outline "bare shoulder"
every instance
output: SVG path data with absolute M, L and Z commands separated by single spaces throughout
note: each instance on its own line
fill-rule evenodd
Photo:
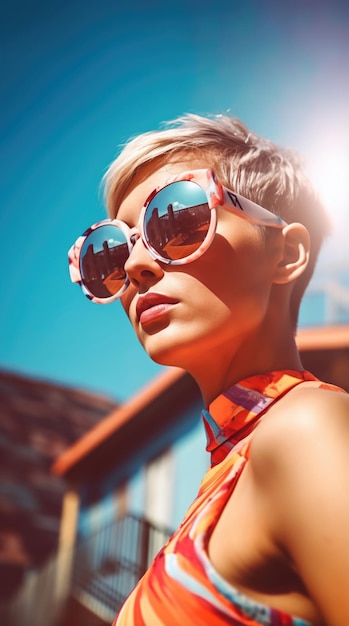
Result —
M 327 505 L 330 501 L 333 512 L 347 503 L 346 522 L 349 526 L 349 496 L 348 487 L 349 465 L 349 394 L 303 385 L 290 392 L 276 403 L 266 415 L 255 431 L 250 450 L 250 462 L 254 484 L 257 490 L 262 496 L 266 506 L 273 509 L 273 518 L 277 526 L 277 532 L 293 533 L 293 529 L 290 525 L 303 518 L 303 522 L 306 526 L 306 518 L 313 520 L 317 519 L 319 509 L 322 509 L 322 518 L 325 523 L 329 509 Z
M 277 460 L 278 458 L 286 460 L 289 455 L 293 454 L 296 447 L 300 455 L 302 450 L 307 451 L 311 456 L 311 450 L 325 445 L 328 453 L 333 449 L 343 445 L 343 441 L 349 444 L 349 394 L 338 391 L 305 385 L 301 385 L 288 393 L 272 407 L 256 430 L 251 449 L 251 460 L 258 462 L 260 456 L 264 464 L 267 458 Z
M 326 624 L 341 625 L 349 624 L 349 597 L 347 593 L 347 582 L 349 578 L 349 494 L 348 487 L 349 465 L 349 394 L 303 385 L 290 392 L 276 403 L 265 416 L 255 431 L 250 450 L 250 464 L 253 488 L 258 501 L 261 518 L 274 544 L 280 546 L 284 554 L 288 555 L 291 566 L 299 575 Z

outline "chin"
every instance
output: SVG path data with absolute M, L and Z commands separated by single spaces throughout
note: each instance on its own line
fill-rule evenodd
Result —
M 178 344 L 178 336 L 175 338 L 164 337 L 164 334 L 159 332 L 155 334 L 138 337 L 143 348 L 148 355 L 154 362 L 164 366 L 175 367 L 185 367 L 181 361 L 180 354 L 181 351 Z
M 189 372 L 191 371 L 191 367 L 195 361 L 199 360 L 200 361 L 206 357 L 201 356 L 201 351 L 199 347 L 195 347 L 192 340 L 185 342 L 183 337 L 180 343 L 177 333 L 175 338 L 171 337 L 164 340 L 164 337 L 157 336 L 147 337 L 146 341 L 142 342 L 141 341 L 143 348 L 151 359 L 157 364 L 168 367 L 177 367 Z
M 143 346 L 150 359 L 156 363 L 163 366 L 174 367 L 180 367 L 184 368 L 183 364 L 179 364 L 178 360 L 172 352 L 168 350 L 164 350 L 148 349 Z

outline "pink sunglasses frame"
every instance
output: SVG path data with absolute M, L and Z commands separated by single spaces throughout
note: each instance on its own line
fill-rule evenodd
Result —
M 254 224 L 281 229 L 288 225 L 282 218 L 248 199 L 222 185 L 217 178 L 216 174 L 210 169 L 200 169 L 185 172 L 167 179 L 166 184 L 155 189 L 147 199 L 140 213 L 139 220 L 137 226 L 132 228 L 117 218 L 113 219 L 106 219 L 98 222 L 89 227 L 76 241 L 69 250 L 68 254 L 70 278 L 72 282 L 80 285 L 84 294 L 92 301 L 96 303 L 105 304 L 112 302 L 120 298 L 126 289 L 129 283 L 127 275 L 123 287 L 115 294 L 107 298 L 99 298 L 90 293 L 83 281 L 80 269 L 80 258 L 83 245 L 88 236 L 95 230 L 105 225 L 115 225 L 123 232 L 128 246 L 129 254 L 131 254 L 135 239 L 141 238 L 144 244 L 152 258 L 164 264 L 181 265 L 189 263 L 199 258 L 211 245 L 215 233 L 217 222 L 216 208 L 222 208 Z M 144 230 L 145 215 L 147 208 L 157 193 L 167 186 L 179 181 L 191 181 L 199 185 L 206 194 L 208 206 L 211 211 L 211 221 L 205 239 L 195 252 L 184 258 L 173 260 L 163 257 L 155 250 L 147 239 Z

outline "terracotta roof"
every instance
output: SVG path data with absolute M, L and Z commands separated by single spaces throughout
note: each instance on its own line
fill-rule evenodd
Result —
M 62 499 L 67 486 L 60 477 L 50 474 L 51 463 L 117 407 L 116 402 L 106 397 L 37 377 L 0 368 L 0 521 L 0 579 L 3 584 L 0 590 L 0 601 L 16 592 L 21 583 L 24 570 L 39 568 L 56 551 L 58 538 Z
M 94 449 L 129 422 L 146 407 L 154 402 L 179 381 L 187 375 L 183 370 L 176 368 L 169 368 L 159 375 L 143 388 L 127 402 L 113 411 L 88 432 L 80 439 L 66 450 L 55 462 L 52 467 L 52 471 L 57 475 L 63 475 L 70 470 L 73 466 Z
M 123 405 L 115 410 L 100 422 L 59 457 L 53 465 L 52 470 L 56 475 L 62 476 L 74 471 L 74 467 L 95 451 L 100 446 L 117 433 L 121 442 L 128 446 L 128 439 L 122 437 L 120 431 L 125 430 L 143 412 L 149 411 L 149 404 L 152 408 L 152 421 L 153 427 L 160 423 L 154 416 L 158 409 L 155 405 L 166 392 L 166 401 L 168 405 L 175 403 L 178 396 L 182 396 L 183 402 L 195 392 L 193 385 L 187 382 L 190 377 L 182 370 L 175 368 L 170 368 L 161 374 Z M 349 325 L 344 326 L 307 328 L 298 329 L 297 337 L 297 344 L 301 352 L 319 350 L 344 348 L 349 347 Z M 188 396 L 183 400 L 185 392 Z

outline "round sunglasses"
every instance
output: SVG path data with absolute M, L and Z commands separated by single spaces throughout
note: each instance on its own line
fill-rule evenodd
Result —
M 217 220 L 216 208 L 220 207 L 258 225 L 282 228 L 287 225 L 280 217 L 238 194 L 224 187 L 211 169 L 201 169 L 182 173 L 169 179 L 166 185 L 153 191 L 148 198 L 140 214 L 138 225 L 132 228 L 119 219 L 106 219 L 91 226 L 77 240 L 68 252 L 70 275 L 72 282 L 79 284 L 87 297 L 95 303 L 109 303 L 121 297 L 130 282 L 124 266 L 139 236 L 152 258 L 164 264 L 179 265 L 189 263 L 200 257 L 209 247 L 215 235 Z

